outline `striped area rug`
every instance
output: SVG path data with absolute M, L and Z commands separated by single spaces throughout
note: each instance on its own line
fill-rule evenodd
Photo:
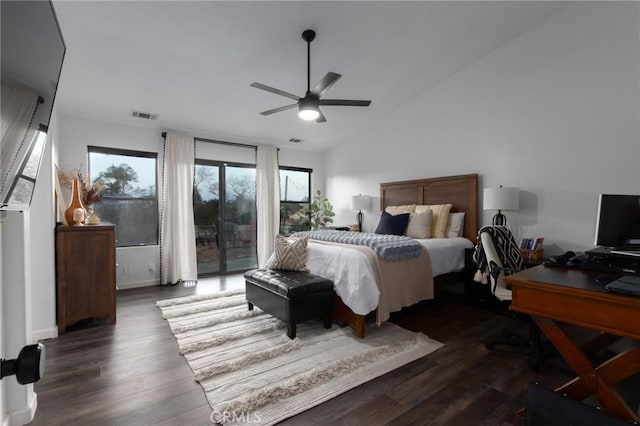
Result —
M 286 324 L 257 309 L 248 311 L 243 289 L 225 292 L 158 301 L 157 304 L 176 338 L 180 352 L 184 355 L 204 391 L 212 409 L 211 420 L 221 424 L 273 424 L 320 404 L 359 385 L 433 352 L 444 345 L 420 333 L 414 333 L 390 323 L 368 328 L 365 340 L 356 338 L 349 327 L 341 328 L 335 325 L 329 330 L 325 329 L 321 321 L 310 321 L 298 325 L 297 338 L 291 341 L 286 335 Z

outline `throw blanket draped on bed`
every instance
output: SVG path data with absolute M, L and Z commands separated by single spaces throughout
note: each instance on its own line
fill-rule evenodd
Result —
M 308 264 L 311 273 L 323 276 L 334 281 L 336 292 L 347 306 L 356 314 L 365 315 L 376 308 L 376 323 L 380 324 L 388 319 L 391 312 L 399 311 L 403 307 L 412 305 L 422 300 L 434 298 L 433 278 L 430 259 L 426 248 L 422 248 L 421 255 L 415 258 L 396 261 L 388 261 L 381 258 L 370 247 L 311 240 L 308 247 Z
M 422 246 L 412 238 L 403 236 L 343 231 L 329 230 L 321 230 L 319 231 L 303 231 L 292 234 L 292 237 L 301 237 L 305 236 L 311 239 L 331 242 L 366 246 L 372 249 L 384 260 L 403 260 L 418 257 L 422 252 Z

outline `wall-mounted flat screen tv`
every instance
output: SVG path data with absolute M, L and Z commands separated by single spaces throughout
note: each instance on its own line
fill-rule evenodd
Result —
M 599 198 L 595 242 L 597 246 L 609 247 L 620 250 L 640 250 L 640 195 L 627 195 L 601 194 Z
M 46 141 L 46 137 L 66 48 L 51 1 L 11 1 L 1 0 L 0 4 L 1 78 L 0 175 L 0 210 L 24 210 L 29 208 L 36 182 Z

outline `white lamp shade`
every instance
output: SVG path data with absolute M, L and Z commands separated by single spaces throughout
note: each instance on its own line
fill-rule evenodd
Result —
M 517 211 L 519 208 L 519 188 L 509 187 L 502 187 L 498 188 L 485 188 L 483 192 L 483 202 L 484 210 L 510 210 Z
M 370 201 L 370 197 L 365 195 L 355 195 L 351 197 L 351 201 L 352 209 L 355 210 L 369 210 L 371 205 Z

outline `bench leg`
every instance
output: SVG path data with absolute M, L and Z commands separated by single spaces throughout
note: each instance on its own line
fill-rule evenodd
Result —
M 324 328 L 326 329 L 330 329 L 332 325 L 332 318 L 329 314 L 329 316 L 324 317 Z
M 296 324 L 292 323 L 288 323 L 287 326 L 287 334 L 290 339 L 295 339 L 296 337 Z
M 248 310 L 251 311 L 252 311 L 254 307 L 253 303 L 249 302 L 246 302 L 248 303 Z

